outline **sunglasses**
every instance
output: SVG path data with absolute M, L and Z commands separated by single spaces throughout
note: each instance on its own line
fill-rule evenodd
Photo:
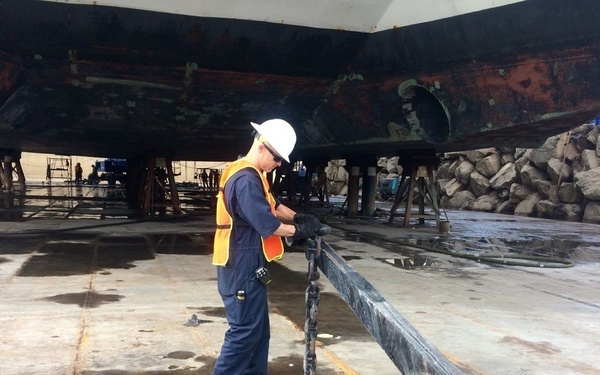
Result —
M 283 158 L 275 153 L 273 150 L 264 143 L 262 143 L 263 145 L 270 153 L 272 155 L 275 162 L 278 163 L 283 161 Z

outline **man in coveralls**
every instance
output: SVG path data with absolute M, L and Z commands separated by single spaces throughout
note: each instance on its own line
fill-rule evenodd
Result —
M 283 255 L 282 237 L 306 238 L 314 236 L 320 227 L 318 219 L 311 215 L 297 213 L 279 202 L 272 194 L 264 174 L 280 166 L 283 160 L 288 161 L 296 141 L 295 131 L 289 123 L 280 119 L 272 119 L 261 124 L 251 123 L 255 130 L 253 143 L 246 156 L 234 162 L 224 170 L 221 176 L 217 198 L 217 229 L 215 235 L 213 262 L 217 267 L 218 290 L 224 303 L 229 328 L 225 335 L 224 342 L 213 371 L 213 375 L 267 374 L 270 331 L 266 285 L 270 280 L 265 270 L 267 262 L 280 259 Z

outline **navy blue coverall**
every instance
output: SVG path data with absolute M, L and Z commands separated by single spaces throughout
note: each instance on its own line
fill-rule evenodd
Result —
M 221 351 L 214 368 L 213 375 L 267 374 L 270 327 L 268 312 L 267 289 L 255 276 L 255 271 L 258 267 L 267 265 L 262 248 L 261 237 L 268 237 L 276 231 L 281 223 L 272 213 L 268 202 L 265 197 L 260 177 L 252 170 L 246 169 L 238 172 L 229 179 L 224 188 L 224 194 L 227 210 L 233 218 L 232 234 L 230 240 L 229 260 L 226 266 L 217 266 L 217 278 L 218 290 L 224 303 L 228 323 L 230 327 L 226 333 Z M 245 299 L 240 299 L 235 295 L 240 291 L 245 292 Z

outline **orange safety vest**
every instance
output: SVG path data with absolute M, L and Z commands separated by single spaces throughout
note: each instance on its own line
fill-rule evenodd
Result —
M 275 216 L 275 206 L 276 202 L 270 191 L 268 183 L 264 175 L 253 165 L 245 159 L 239 159 L 231 164 L 224 170 L 219 182 L 219 191 L 217 195 L 216 220 L 217 226 L 214 243 L 213 264 L 220 266 L 225 266 L 229 258 L 229 245 L 233 224 L 233 218 L 226 209 L 224 193 L 224 188 L 227 181 L 236 173 L 243 169 L 252 168 L 257 172 L 261 179 L 265 196 L 271 207 L 271 211 Z M 280 236 L 272 235 L 265 239 L 261 237 L 263 253 L 267 261 L 278 260 L 282 258 L 284 251 L 283 243 Z

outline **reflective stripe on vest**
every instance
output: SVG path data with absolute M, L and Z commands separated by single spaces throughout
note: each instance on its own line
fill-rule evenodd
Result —
M 228 180 L 236 173 L 243 169 L 252 168 L 257 172 L 261 179 L 265 196 L 271 208 L 271 212 L 275 215 L 275 206 L 276 202 L 270 191 L 268 183 L 264 175 L 255 167 L 251 163 L 244 159 L 239 159 L 228 166 L 222 173 L 219 184 L 220 188 L 217 196 L 216 219 L 217 228 L 215 234 L 213 259 L 212 264 L 222 266 L 227 264 L 229 257 L 229 244 L 232 231 L 233 219 L 227 210 L 225 205 L 224 188 Z M 284 251 L 283 243 L 280 236 L 272 235 L 265 239 L 261 237 L 263 253 L 267 261 L 277 260 L 282 258 Z

